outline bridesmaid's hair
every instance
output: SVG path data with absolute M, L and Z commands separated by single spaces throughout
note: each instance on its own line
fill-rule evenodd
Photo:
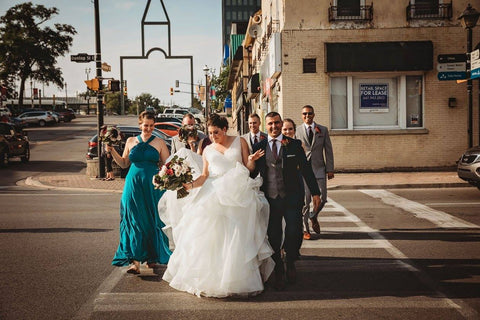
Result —
M 286 118 L 282 121 L 285 123 L 286 122 L 290 122 L 292 125 L 295 132 L 296 130 L 296 126 L 295 122 L 291 119 L 290 118 Z
M 208 121 L 207 122 L 207 127 L 210 126 L 215 126 L 222 129 L 227 128 L 228 128 L 228 121 L 226 118 L 215 113 L 212 113 L 210 116 Z
M 154 121 L 155 123 L 155 115 L 153 113 L 144 111 L 142 112 L 141 112 L 138 119 L 140 125 L 141 124 L 142 124 L 145 119 L 149 119 Z

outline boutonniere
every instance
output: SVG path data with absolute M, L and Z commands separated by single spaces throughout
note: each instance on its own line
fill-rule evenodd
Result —
M 264 140 L 265 139 L 267 138 L 263 135 L 260 135 L 260 141 Z
M 317 132 L 320 136 L 321 134 L 321 130 L 317 127 L 315 127 L 316 134 Z
M 284 137 L 281 141 L 281 145 L 284 147 L 287 147 L 289 143 L 289 140 L 285 138 Z

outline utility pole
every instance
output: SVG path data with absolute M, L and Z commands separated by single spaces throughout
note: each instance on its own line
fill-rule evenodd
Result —
M 94 0 L 95 24 L 96 55 L 96 75 L 99 81 L 99 87 L 97 93 L 97 119 L 98 149 L 97 147 L 98 154 L 99 174 L 99 178 L 105 178 L 105 162 L 102 156 L 102 150 L 103 146 L 100 142 L 100 134 L 101 128 L 104 124 L 103 109 L 103 95 L 102 91 L 103 87 L 102 80 L 101 55 L 100 27 L 99 0 Z

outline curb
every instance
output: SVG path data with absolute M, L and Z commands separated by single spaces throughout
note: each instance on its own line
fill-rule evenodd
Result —
M 468 187 L 473 187 L 469 183 L 429 183 L 421 184 L 423 183 L 403 184 L 395 184 L 387 185 L 383 184 L 373 185 L 337 185 L 327 186 L 327 190 L 345 190 L 368 189 L 396 189 L 419 188 L 445 188 Z
M 37 187 L 49 190 L 55 190 L 76 191 L 81 191 L 98 192 L 119 193 L 123 193 L 123 190 L 102 189 L 103 188 L 92 188 L 70 187 L 59 187 L 50 185 L 46 185 L 30 176 L 31 177 L 28 177 L 24 180 L 25 184 L 30 186 Z M 17 186 L 19 182 L 24 181 L 22 180 L 17 182 Z

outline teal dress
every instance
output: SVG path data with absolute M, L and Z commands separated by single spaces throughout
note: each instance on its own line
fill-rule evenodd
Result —
M 152 183 L 153 176 L 158 172 L 159 152 L 154 147 L 149 144 L 155 137 L 153 135 L 148 141 L 144 142 L 137 136 L 139 143 L 130 150 L 129 158 L 131 163 L 129 171 L 126 177 L 120 208 L 120 242 L 112 264 L 118 266 L 127 266 L 134 260 L 141 262 L 166 264 L 172 252 L 169 249 L 168 237 L 163 233 L 162 229 L 165 225 L 160 219 L 158 213 L 158 203 L 164 192 L 159 190 L 155 189 Z

